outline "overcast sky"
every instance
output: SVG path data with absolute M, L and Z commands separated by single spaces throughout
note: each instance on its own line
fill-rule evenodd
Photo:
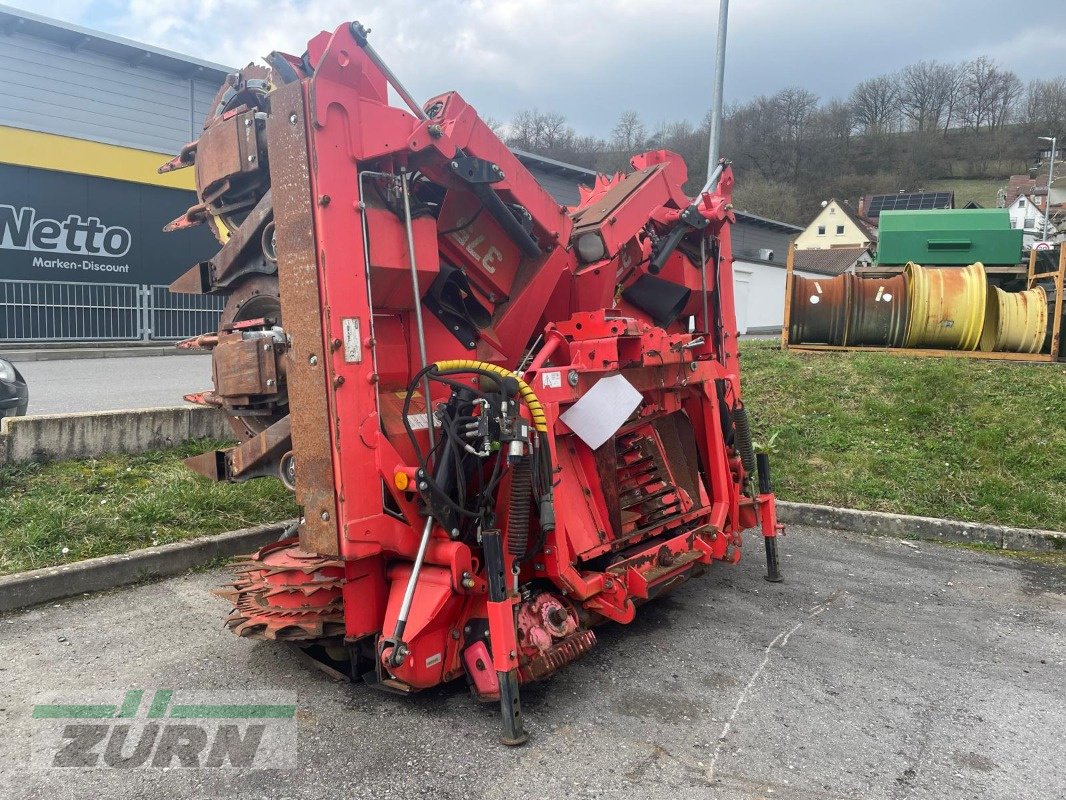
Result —
M 621 110 L 637 109 L 648 124 L 679 118 L 700 119 L 709 107 L 717 21 L 716 0 L 365 0 L 3 0 L 9 5 L 228 65 L 242 64 L 274 49 L 302 53 L 308 37 L 354 17 L 373 29 L 372 42 L 419 99 L 455 88 L 484 115 L 505 121 L 524 108 L 561 111 L 581 133 L 608 135 Z M 726 80 L 726 101 L 742 101 L 792 85 L 804 86 L 826 99 L 846 95 L 856 81 L 924 59 L 955 61 L 987 54 L 1027 79 L 1066 70 L 1051 66 L 1066 49 L 1066 3 L 1056 0 L 1028 4 L 988 0 L 732 0 L 730 11 Z

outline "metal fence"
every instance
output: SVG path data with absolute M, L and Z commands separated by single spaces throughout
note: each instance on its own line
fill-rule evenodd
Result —
M 226 298 L 212 295 L 188 295 L 171 293 L 167 287 L 132 284 L 110 284 L 0 279 L 0 342 L 172 340 L 185 338 L 217 330 Z
M 157 340 L 176 339 L 183 339 L 218 330 L 221 314 L 227 300 L 226 296 L 172 293 L 166 286 L 154 285 L 149 287 L 149 317 L 148 326 L 149 338 Z

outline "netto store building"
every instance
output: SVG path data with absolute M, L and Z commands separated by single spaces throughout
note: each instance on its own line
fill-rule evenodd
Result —
M 148 338 L 150 302 L 155 301 L 158 323 L 174 323 L 172 306 L 182 300 L 161 289 L 193 264 L 209 257 L 218 247 L 206 228 L 164 235 L 161 228 L 195 202 L 192 169 L 159 176 L 156 170 L 187 142 L 198 137 L 210 105 L 228 68 L 0 6 L 0 181 L 0 341 L 58 338 Z

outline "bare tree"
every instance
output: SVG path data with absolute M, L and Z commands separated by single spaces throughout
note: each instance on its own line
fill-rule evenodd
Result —
M 1066 132 L 1066 78 L 1059 77 L 1046 80 L 1031 80 L 1020 103 L 1020 111 L 1021 121 L 1035 133 L 1042 135 L 1060 135 Z
M 855 121 L 861 131 L 868 135 L 879 135 L 889 132 L 898 116 L 900 91 L 896 77 L 891 75 L 883 75 L 860 82 L 851 93 L 850 102 Z
M 983 128 L 994 129 L 1001 127 L 1009 120 L 1011 113 L 1023 90 L 1023 86 L 1015 73 L 1001 69 L 992 59 L 982 56 L 963 65 L 962 108 L 966 124 L 976 132 Z
M 519 112 L 512 123 L 508 144 L 515 147 L 547 155 L 557 154 L 570 149 L 576 135 L 573 129 L 567 124 L 565 116 L 556 112 L 542 112 L 535 108 Z
M 936 131 L 940 126 L 942 121 L 951 114 L 960 81 L 958 68 L 935 61 L 923 61 L 906 67 L 899 73 L 900 109 L 913 129 L 919 132 Z
M 610 144 L 614 148 L 631 154 L 643 148 L 647 138 L 646 129 L 637 112 L 633 110 L 624 111 L 613 130 Z

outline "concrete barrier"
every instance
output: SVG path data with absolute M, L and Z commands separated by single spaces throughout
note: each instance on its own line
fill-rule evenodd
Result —
M 153 579 L 172 576 L 209 565 L 219 560 L 254 551 L 264 545 L 277 540 L 296 520 L 289 520 L 212 536 L 206 536 L 115 555 L 105 556 L 53 567 L 49 567 L 0 577 L 0 613 L 85 593 L 107 590 Z
M 1066 532 L 1017 528 L 1008 526 L 905 515 L 782 501 L 777 501 L 778 518 L 783 523 L 835 529 L 880 536 L 920 539 L 934 541 L 989 545 L 1006 550 L 1042 552 L 1066 552 Z
M 57 459 L 94 457 L 110 453 L 138 453 L 175 446 L 190 440 L 206 438 L 230 439 L 233 435 L 223 414 L 215 408 L 191 406 L 17 417 L 6 417 L 0 420 L 0 464 L 6 464 Z

